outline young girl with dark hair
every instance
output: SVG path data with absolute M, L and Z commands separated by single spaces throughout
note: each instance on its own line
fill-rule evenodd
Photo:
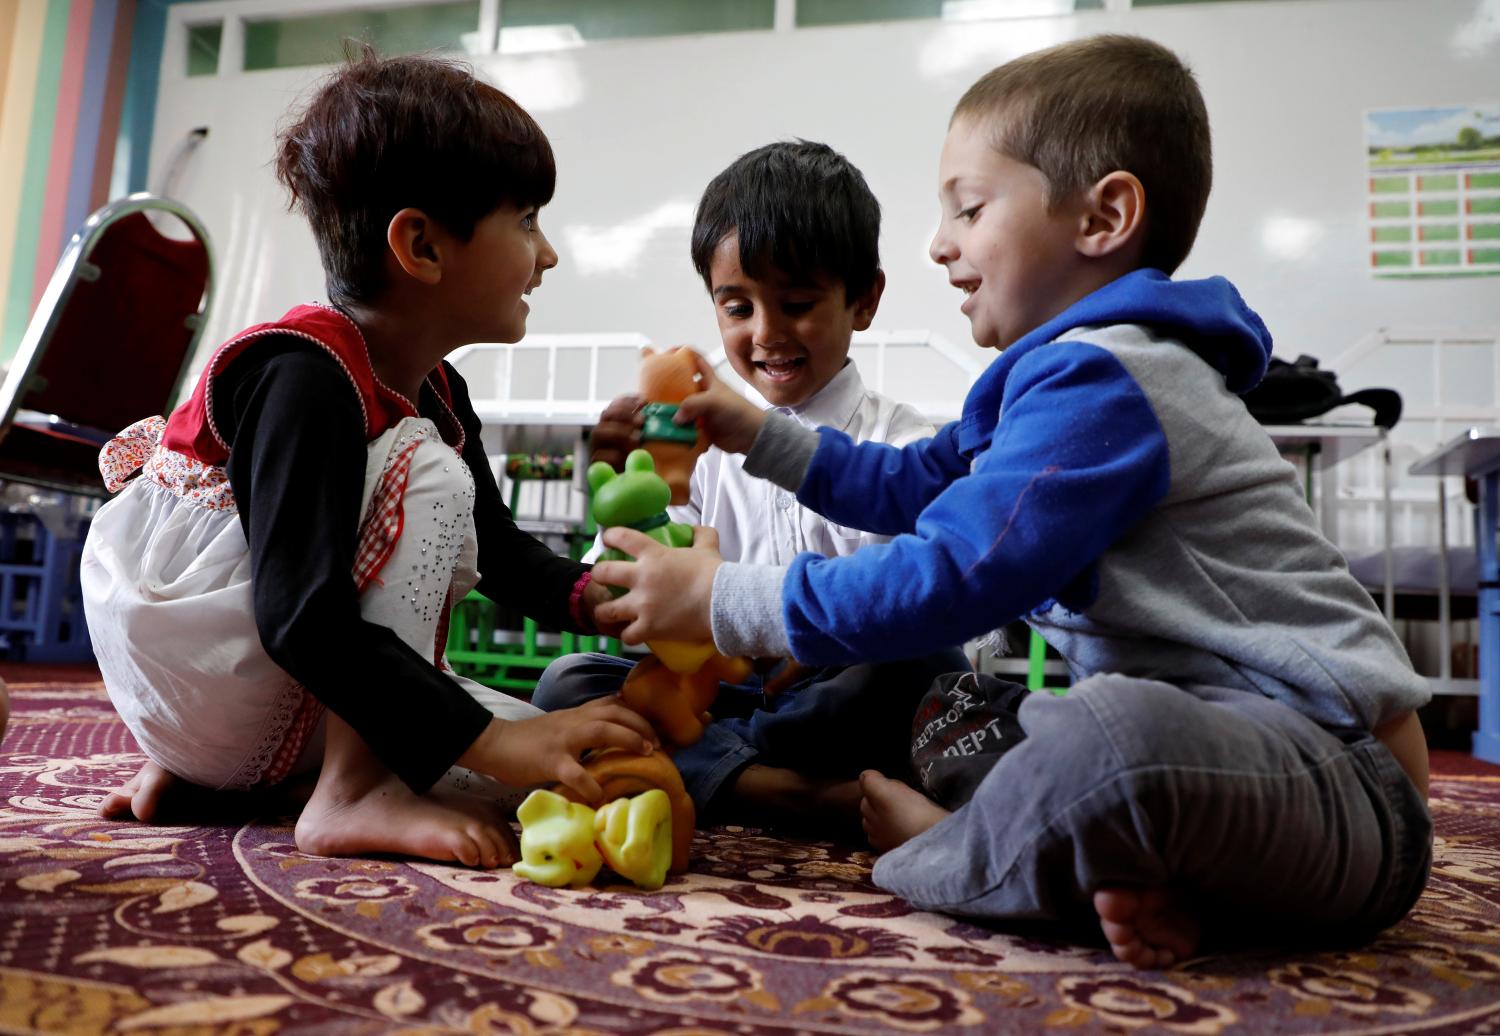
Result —
M 101 453 L 101 471 L 119 495 L 101 508 L 88 535 L 82 570 L 87 617 L 107 690 L 149 761 L 130 783 L 104 800 L 102 813 L 151 820 L 182 782 L 212 789 L 263 789 L 302 772 L 317 772 L 317 784 L 295 827 L 298 848 L 318 855 L 393 853 L 491 867 L 513 862 L 517 848 L 498 806 L 509 788 L 556 780 L 592 798 L 600 789 L 577 761 L 584 749 L 610 746 L 649 753 L 655 739 L 645 721 L 612 700 L 552 715 L 454 675 L 443 657 L 448 611 L 471 588 L 564 628 L 591 630 L 593 608 L 607 597 L 588 572 L 517 529 L 490 472 L 465 384 L 443 357 L 466 342 L 517 342 L 525 332 L 528 295 L 558 258 L 536 223 L 556 176 L 549 141 L 524 109 L 460 65 L 427 58 L 381 59 L 368 52 L 337 70 L 280 136 L 276 172 L 317 237 L 332 305 L 305 305 L 234 336 L 211 356 L 192 393 L 167 419 L 148 418 L 122 433 Z

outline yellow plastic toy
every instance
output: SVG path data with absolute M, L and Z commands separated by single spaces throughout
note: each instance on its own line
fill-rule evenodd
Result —
M 523 828 L 520 843 L 522 860 L 512 866 L 515 872 L 537 883 L 551 887 L 582 886 L 593 880 L 603 864 L 603 857 L 594 844 L 595 811 L 587 806 L 570 801 L 551 791 L 541 789 L 531 792 L 517 810 Z
M 672 862 L 673 846 L 670 802 L 664 790 L 654 789 L 633 797 L 616 799 L 600 807 L 595 813 L 594 824 L 595 844 L 607 865 L 618 874 L 629 879 L 642 889 L 652 891 L 662 887 Z
M 614 799 L 596 810 L 541 788 L 531 793 L 517 811 L 523 826 L 521 841 L 522 860 L 513 866 L 515 873 L 548 887 L 583 886 L 594 880 L 603 863 L 647 892 L 662 887 L 673 858 L 672 806 L 665 791 L 653 789 L 632 797 Z

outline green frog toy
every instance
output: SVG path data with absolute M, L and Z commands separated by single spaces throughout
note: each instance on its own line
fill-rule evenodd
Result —
M 720 655 L 711 642 L 655 641 L 647 643 L 654 657 L 641 660 L 620 690 L 623 702 L 647 718 L 670 745 L 688 745 L 698 740 L 708 719 L 707 710 L 717 695 L 719 682 L 742 683 L 751 670 L 747 660 Z M 587 473 L 593 496 L 592 514 L 599 527 L 629 526 L 669 547 L 690 547 L 693 541 L 693 527 L 671 521 L 665 510 L 672 496 L 668 483 L 655 472 L 653 456 L 639 448 L 627 455 L 624 474 L 617 474 L 605 462 L 592 463 Z M 602 555 L 606 560 L 633 560 L 629 554 L 611 548 Z

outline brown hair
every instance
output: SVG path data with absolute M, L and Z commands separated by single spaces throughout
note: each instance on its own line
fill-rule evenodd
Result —
M 960 119 L 988 120 L 993 128 L 993 145 L 1000 153 L 1038 168 L 1048 180 L 1048 203 L 1053 207 L 1116 169 L 1132 173 L 1144 184 L 1147 201 L 1145 233 L 1140 263 L 1170 273 L 1188 256 L 1204 212 L 1212 181 L 1211 141 L 1206 108 L 1192 72 L 1171 50 L 1149 40 L 1126 35 L 1099 35 L 1026 55 L 990 71 L 964 93 L 949 124 Z
M 506 94 L 476 78 L 470 68 L 458 62 L 426 56 L 381 58 L 366 44 L 329 77 L 291 124 L 280 130 L 274 171 L 290 195 L 290 206 L 306 215 L 318 244 L 331 302 L 368 302 L 382 291 L 387 228 L 395 213 L 406 207 L 417 208 L 466 241 L 479 220 L 503 204 L 525 207 L 549 202 L 556 182 L 551 144 L 531 116 Z

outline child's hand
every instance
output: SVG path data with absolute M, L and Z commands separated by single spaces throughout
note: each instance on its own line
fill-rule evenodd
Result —
M 520 720 L 493 720 L 459 760 L 458 764 L 490 775 L 506 783 L 522 787 L 559 781 L 591 803 L 597 803 L 604 794 L 596 779 L 583 768 L 578 758 L 589 749 L 613 747 L 646 755 L 661 746 L 648 722 L 613 696 L 579 706 Z
M 591 458 L 594 462 L 604 461 L 618 472 L 623 471 L 625 458 L 630 451 L 641 446 L 640 432 L 644 420 L 641 410 L 643 402 L 637 394 L 627 394 L 616 397 L 608 404 L 590 434 Z
M 604 543 L 634 556 L 636 561 L 605 561 L 594 566 L 594 580 L 627 588 L 628 593 L 596 608 L 596 622 L 625 624 L 621 639 L 630 645 L 652 640 L 711 641 L 710 606 L 714 576 L 723 559 L 718 554 L 718 534 L 708 527 L 695 527 L 694 544 L 689 548 L 668 548 L 638 531 L 623 526 L 604 530 Z
M 689 396 L 680 404 L 675 420 L 679 425 L 696 422 L 710 443 L 729 453 L 744 453 L 748 451 L 765 420 L 764 411 L 717 379 L 706 359 L 694 352 L 702 387 L 700 391 Z
M 614 595 L 607 586 L 597 578 L 592 578 L 585 588 L 581 598 L 580 610 L 583 616 L 601 636 L 618 638 L 623 631 L 623 624 L 601 622 L 597 611 L 600 606 L 615 599 Z

